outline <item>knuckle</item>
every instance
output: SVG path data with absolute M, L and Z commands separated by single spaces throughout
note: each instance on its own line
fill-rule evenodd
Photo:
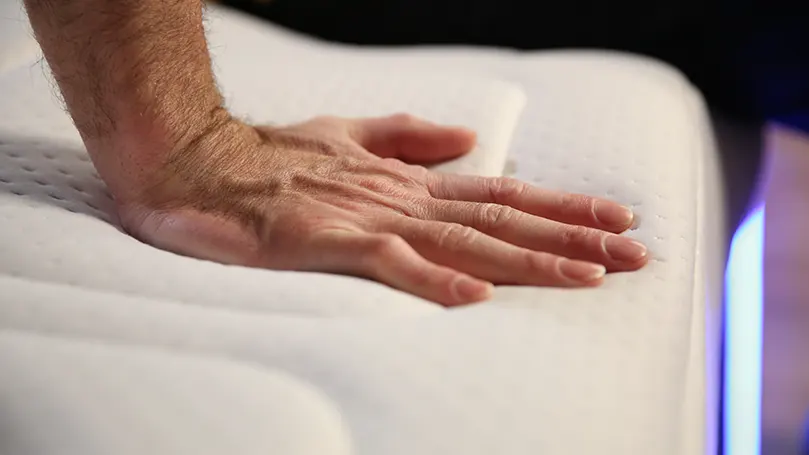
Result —
M 380 174 L 397 185 L 401 185 L 412 188 L 426 189 L 425 176 L 427 172 L 426 168 L 410 165 L 394 158 L 386 158 L 382 160 L 382 167 L 380 170 Z
M 306 211 L 295 207 L 287 208 L 287 213 L 276 217 L 277 222 L 273 223 L 274 231 L 287 233 L 289 237 L 300 239 L 304 239 L 309 238 L 329 228 L 334 221 L 328 217 L 322 216 L 314 216 Z M 284 240 L 290 241 L 288 238 Z
M 488 229 L 494 229 L 501 227 L 514 219 L 516 215 L 516 211 L 506 206 L 495 204 L 483 204 L 479 210 L 478 218 L 482 225 Z
M 409 275 L 409 280 L 412 285 L 417 288 L 434 288 L 441 285 L 441 273 L 437 274 L 435 269 L 431 267 L 419 267 L 411 272 Z
M 412 196 L 423 196 L 426 191 L 425 186 L 409 176 L 402 174 L 394 173 L 385 175 L 361 176 L 356 178 L 353 183 L 362 188 L 383 195 L 393 196 L 400 198 L 408 199 Z
M 444 248 L 454 250 L 459 249 L 474 242 L 478 235 L 478 232 L 471 227 L 462 225 L 457 223 L 449 223 L 442 227 L 438 232 L 436 240 L 436 243 L 439 248 Z
M 328 141 L 320 139 L 315 139 L 304 137 L 293 137 L 289 139 L 293 149 L 313 152 L 322 155 L 333 157 L 336 159 L 344 157 L 344 147 L 331 141 Z
M 409 165 L 408 168 L 409 173 L 416 179 L 420 181 L 425 181 L 430 171 L 426 167 L 422 165 Z
M 317 220 L 306 219 L 293 215 L 282 215 L 274 221 L 269 220 L 262 220 L 253 228 L 256 232 L 260 240 L 262 251 L 269 252 L 276 252 L 280 251 L 295 252 L 301 251 L 311 239 L 315 238 L 318 234 L 324 230 L 323 224 Z M 273 255 L 276 260 L 280 258 Z
M 560 243 L 564 246 L 582 245 L 586 243 L 591 239 L 598 236 L 595 230 L 582 226 L 568 226 L 563 229 L 560 238 Z
M 525 183 L 516 179 L 507 177 L 500 177 L 493 180 L 490 185 L 491 199 L 496 202 L 505 204 L 522 198 L 528 189 L 528 185 Z
M 388 261 L 395 259 L 402 254 L 403 250 L 407 248 L 407 245 L 404 239 L 394 234 L 381 234 L 376 237 L 369 247 L 367 253 L 372 259 Z
M 403 112 L 399 112 L 401 113 L 396 113 L 390 116 L 390 119 L 395 122 L 406 125 L 410 125 L 414 124 L 418 122 L 418 118 L 411 114 Z
M 408 197 L 407 195 L 402 195 L 400 196 L 386 197 L 379 201 L 383 206 L 397 214 L 409 218 L 423 218 L 425 211 L 422 204 L 419 203 L 417 199 Z
M 394 183 L 388 179 L 381 178 L 373 176 L 368 176 L 366 177 L 362 177 L 357 180 L 356 184 L 363 188 L 376 192 L 386 194 L 392 192 L 395 188 Z
M 420 188 L 426 189 L 428 181 L 430 177 L 430 171 L 425 166 L 402 163 L 395 169 L 399 178 L 399 179 L 410 185 L 414 185 Z
M 402 169 L 407 167 L 407 164 L 396 158 L 389 157 L 383 158 L 381 160 L 382 165 L 389 167 L 398 171 Z
M 391 207 L 399 213 L 407 217 L 412 218 L 421 219 L 425 218 L 428 212 L 429 201 L 419 196 L 407 195 L 403 195 L 394 199 L 391 203 Z
M 562 207 L 569 211 L 582 210 L 591 209 L 594 204 L 594 199 L 588 196 L 577 194 L 565 194 L 561 196 L 561 203 Z
M 543 274 L 553 274 L 556 269 L 557 264 L 560 258 L 556 256 L 544 253 L 540 253 L 533 251 L 526 251 L 524 254 L 526 266 L 530 270 L 534 272 L 539 272 Z

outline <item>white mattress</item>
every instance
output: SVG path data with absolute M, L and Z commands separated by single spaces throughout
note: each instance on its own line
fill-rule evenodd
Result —
M 346 277 L 246 269 L 179 257 L 141 244 L 118 231 L 107 196 L 41 68 L 32 65 L 35 53 L 0 74 L 0 341 L 0 454 L 277 454 L 281 455 L 472 454 L 698 454 L 710 450 L 714 442 L 716 345 L 724 245 L 720 187 L 710 126 L 700 97 L 678 73 L 656 62 L 624 55 L 593 52 L 519 54 L 498 50 L 430 48 L 402 50 L 358 49 L 310 41 L 225 10 L 214 9 L 209 26 L 217 73 L 234 110 L 257 121 L 287 122 L 319 114 L 368 115 L 407 111 L 437 121 L 464 125 L 478 130 L 481 144 L 471 156 L 445 166 L 445 170 L 492 175 L 505 172 L 543 186 L 612 197 L 635 208 L 641 224 L 629 234 L 647 243 L 655 259 L 639 273 L 610 275 L 602 288 L 579 290 L 503 287 L 485 304 L 450 311 L 378 284 Z

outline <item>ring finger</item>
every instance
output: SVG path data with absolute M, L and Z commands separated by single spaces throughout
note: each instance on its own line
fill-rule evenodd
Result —
M 605 272 L 604 266 L 588 262 L 568 259 L 551 253 L 535 251 L 517 246 L 482 233 L 470 227 L 457 224 L 398 217 L 380 228 L 399 235 L 413 247 L 418 253 L 428 260 L 497 284 L 507 284 L 569 287 L 594 286 L 602 283 Z

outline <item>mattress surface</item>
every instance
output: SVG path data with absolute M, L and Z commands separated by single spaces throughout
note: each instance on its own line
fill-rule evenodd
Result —
M 659 63 L 624 55 L 590 52 L 519 54 L 498 50 L 432 48 L 393 50 L 340 47 L 308 40 L 231 12 L 214 9 L 209 25 L 217 75 L 233 110 L 253 120 L 282 123 L 326 113 L 350 116 L 408 112 L 437 121 L 463 125 L 479 131 L 480 145 L 469 157 L 443 165 L 443 170 L 490 175 L 506 173 L 542 186 L 611 197 L 635 208 L 640 224 L 628 234 L 648 244 L 654 260 L 638 273 L 610 275 L 602 288 L 581 290 L 499 287 L 490 303 L 450 311 L 375 283 L 339 276 L 246 269 L 185 258 L 146 246 L 119 232 L 107 195 L 41 68 L 24 63 L 0 73 L 0 263 L 0 435 L 0 453 L 211 454 L 239 453 L 318 454 L 432 454 L 703 453 L 710 441 L 711 383 L 710 368 L 724 244 L 716 228 L 723 225 L 710 127 L 699 97 L 680 75 Z
M 21 64 L 32 62 L 31 57 L 36 55 L 37 45 L 26 16 L 22 0 L 6 0 L 0 3 L 0 73 Z

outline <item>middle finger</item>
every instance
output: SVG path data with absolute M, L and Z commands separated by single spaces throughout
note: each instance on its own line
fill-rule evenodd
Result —
M 521 247 L 547 252 L 571 258 L 603 264 L 610 271 L 622 271 L 635 270 L 643 266 L 648 260 L 647 248 L 642 244 L 627 237 L 588 227 L 571 225 L 528 214 L 507 206 L 495 204 L 440 200 L 435 200 L 427 216 L 436 221 L 456 223 L 471 227 L 483 233 Z

